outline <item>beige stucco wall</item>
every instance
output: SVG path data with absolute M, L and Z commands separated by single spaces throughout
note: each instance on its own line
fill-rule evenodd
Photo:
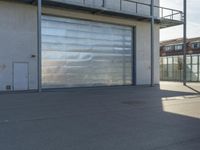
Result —
M 25 5 L 14 3 L 9 3 L 0 1 L 0 91 L 5 90 L 6 86 L 9 85 L 13 86 L 13 66 L 12 66 L 14 62 L 29 62 L 29 89 L 37 89 L 37 58 L 31 58 L 31 54 L 37 54 L 37 16 L 36 9 L 29 5 Z
M 15 62 L 29 62 L 29 89 L 37 89 L 37 30 L 37 11 L 35 6 L 28 5 L 24 4 L 3 2 L 0 2 L 0 46 L 1 44 L 0 51 L 0 91 L 5 90 L 6 85 L 13 85 L 12 80 L 13 71 L 12 64 Z M 143 22 L 130 19 L 119 18 L 87 13 L 71 11 L 62 9 L 48 8 L 43 8 L 43 14 L 48 15 L 53 15 L 80 19 L 84 19 L 109 23 L 111 23 L 136 27 L 136 73 L 137 85 L 150 84 L 151 75 L 150 37 L 150 22 Z M 155 30 L 155 74 L 154 78 L 157 85 L 159 82 L 159 25 L 155 25 Z M 31 58 L 32 54 L 36 55 L 36 58 Z

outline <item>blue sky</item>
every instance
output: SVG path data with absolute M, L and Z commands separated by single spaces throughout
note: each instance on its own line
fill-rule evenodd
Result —
M 187 26 L 188 33 L 187 31 L 188 38 L 195 37 L 196 37 L 200 36 L 200 0 L 187 0 L 188 8 L 188 16 L 187 14 L 188 20 L 188 28 Z M 182 26 L 178 26 L 176 27 L 169 28 L 165 29 L 162 29 L 160 35 L 160 39 L 161 41 L 171 39 L 178 38 L 182 37 L 183 33 L 183 27 Z M 183 10 L 183 0 L 160 0 L 160 5 L 164 7 L 174 8 L 175 9 Z

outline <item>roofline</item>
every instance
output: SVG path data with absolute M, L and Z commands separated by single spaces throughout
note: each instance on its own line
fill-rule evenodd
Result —
M 165 45 L 166 45 L 167 43 L 171 44 L 169 43 L 173 43 L 177 42 L 177 43 L 184 40 L 182 39 L 184 38 L 174 38 L 176 39 L 165 40 L 160 42 L 161 46 L 162 44 Z M 198 40 L 200 40 L 200 36 L 198 37 L 189 38 L 188 37 L 187 42 Z M 166 44 L 165 44 L 165 43 L 166 43 Z
M 93 14 L 106 15 L 115 17 L 126 18 L 132 19 L 145 22 L 150 22 L 152 17 L 150 15 L 141 14 L 136 11 L 135 13 L 131 12 L 122 11 L 120 7 L 120 10 L 112 10 L 103 6 L 102 7 L 98 7 L 82 5 L 73 3 L 66 3 L 57 1 L 43 0 L 42 2 L 43 6 L 55 7 L 60 8 L 71 10 L 83 11 L 92 13 Z M 175 13 L 173 13 L 167 16 L 163 16 L 163 14 L 162 12 L 162 16 L 156 16 L 154 17 L 155 21 L 155 24 L 159 24 L 160 25 L 160 29 L 181 25 L 183 24 L 183 20 L 174 20 L 174 16 L 172 15 L 176 15 L 175 11 L 176 12 L 181 15 L 182 18 L 183 12 L 181 11 L 169 8 L 157 6 L 155 6 L 156 9 L 164 11 L 165 10 L 169 10 Z M 37 1 L 35 0 L 10 0 L 9 1 L 14 2 L 22 2 L 30 4 L 37 4 Z M 130 0 L 125 0 L 123 1 L 128 1 L 133 3 L 137 6 L 138 5 L 143 5 L 151 7 L 151 6 L 152 5 L 143 3 Z M 9 0 L 3 0 L 3 1 L 7 1 Z

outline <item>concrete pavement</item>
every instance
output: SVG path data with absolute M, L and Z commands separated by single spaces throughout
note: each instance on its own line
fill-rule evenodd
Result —
M 13 94 L 4 94 L 0 95 L 0 149 L 5 150 L 196 150 L 200 149 L 200 98 L 198 92 L 200 85 L 189 85 L 193 88 L 185 87 L 178 83 L 163 82 L 160 87 L 155 87 L 151 88 L 146 86 L 136 87 L 119 87 L 72 89 L 39 93 Z

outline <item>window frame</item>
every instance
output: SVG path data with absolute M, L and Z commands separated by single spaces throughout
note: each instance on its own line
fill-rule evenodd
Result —
M 175 52 L 176 51 L 180 51 L 183 50 L 183 44 L 176 44 L 174 47 Z
M 193 50 L 194 49 L 200 49 L 200 42 L 193 42 L 191 46 Z M 195 45 L 196 45 L 196 46 L 195 47 Z

